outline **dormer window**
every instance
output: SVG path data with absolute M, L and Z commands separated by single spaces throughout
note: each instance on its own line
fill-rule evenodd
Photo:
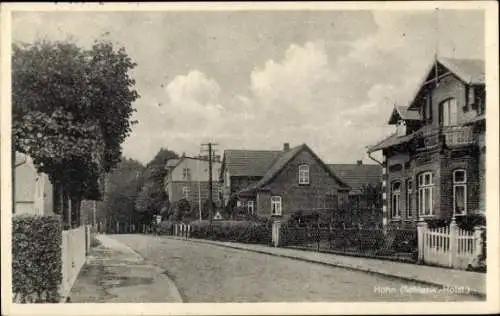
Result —
M 303 184 L 304 185 L 309 184 L 309 165 L 300 165 L 299 168 L 299 184 Z

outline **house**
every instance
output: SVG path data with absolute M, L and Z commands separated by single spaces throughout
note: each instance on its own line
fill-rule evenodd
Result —
M 382 167 L 377 164 L 363 164 L 362 160 L 358 160 L 355 164 L 329 164 L 328 167 L 346 183 L 351 187 L 349 194 L 349 209 L 351 213 L 351 217 L 350 224 L 357 225 L 382 225 L 382 211 L 381 213 L 382 201 L 381 183 L 382 181 Z
M 13 181 L 14 189 L 14 208 L 13 212 L 17 215 L 22 214 L 45 215 L 53 214 L 53 200 L 52 185 L 47 174 L 38 172 L 32 160 L 28 155 L 19 152 L 15 152 L 15 168 Z
M 368 154 L 381 150 L 383 155 L 384 224 L 400 226 L 405 225 L 413 226 L 420 219 L 449 219 L 453 216 L 484 212 L 485 189 L 485 101 L 484 62 L 480 60 L 454 59 L 438 57 L 425 71 L 425 76 L 416 90 L 410 103 L 404 106 L 395 106 L 389 118 L 388 124 L 396 126 L 396 132 L 368 149 Z
M 246 207 L 248 213 L 258 216 L 287 221 L 297 214 L 316 212 L 332 218 L 333 212 L 341 209 L 346 204 L 350 187 L 342 180 L 305 144 L 292 148 L 286 142 L 282 151 L 241 151 L 234 155 L 235 151 L 224 151 L 222 172 L 225 176 L 224 181 L 224 188 L 232 191 L 230 200 L 237 200 L 237 204 Z M 225 182 L 229 179 L 229 184 Z
M 183 156 L 179 159 L 174 159 L 168 160 L 166 164 L 167 174 L 165 178 L 165 189 L 171 203 L 177 202 L 183 199 L 189 200 L 191 206 L 196 205 L 199 207 L 209 198 L 209 159 L 201 156 L 197 157 L 191 157 Z M 212 198 L 217 207 L 221 202 L 221 194 L 219 178 L 221 167 L 221 162 L 215 157 L 212 161 Z
M 224 206 L 227 206 L 235 200 L 230 198 L 237 192 L 255 183 L 261 179 L 269 169 L 275 160 L 283 151 L 279 150 L 225 150 L 223 156 L 221 168 L 220 181 L 222 184 Z M 254 212 L 254 205 L 252 201 L 247 205 L 243 205 L 243 201 L 237 201 L 237 205 L 231 205 L 246 208 L 250 214 Z M 283 150 L 289 150 L 289 144 L 286 143 Z

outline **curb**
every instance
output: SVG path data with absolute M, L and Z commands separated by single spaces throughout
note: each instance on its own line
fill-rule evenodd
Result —
M 297 260 L 312 263 L 333 267 L 338 267 L 354 271 L 359 271 L 402 280 L 419 283 L 424 285 L 452 288 L 456 286 L 423 280 L 411 277 L 396 275 L 386 272 L 363 267 L 347 265 L 339 263 L 329 263 L 321 261 L 313 260 L 306 258 L 275 253 L 268 251 L 252 249 L 238 246 L 198 239 L 170 236 L 163 236 L 171 239 L 185 241 L 189 241 L 202 244 L 207 244 L 222 247 L 247 251 L 279 257 Z M 472 288 L 467 294 L 477 296 L 482 298 L 486 298 L 486 293 Z

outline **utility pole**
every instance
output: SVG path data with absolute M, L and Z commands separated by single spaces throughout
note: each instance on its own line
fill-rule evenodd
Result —
M 210 143 L 202 144 L 202 146 L 207 146 L 208 148 L 208 153 L 209 173 L 209 190 L 208 194 L 209 200 L 209 222 L 211 223 L 213 215 L 213 211 L 212 182 L 212 160 L 215 155 L 213 155 L 214 150 L 215 148 L 214 147 L 218 144 L 209 142 Z

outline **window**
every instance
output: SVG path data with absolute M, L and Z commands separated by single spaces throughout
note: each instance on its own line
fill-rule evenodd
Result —
M 431 172 L 426 172 L 418 175 L 418 206 L 419 214 L 423 216 L 433 215 L 433 207 L 432 203 L 433 187 L 434 187 L 433 180 L 433 176 Z
M 457 103 L 455 99 L 451 98 L 441 103 L 440 112 L 440 121 L 442 126 L 450 126 L 457 125 L 458 117 L 457 119 L 458 112 L 458 108 Z
M 249 200 L 247 203 L 247 208 L 248 214 L 252 214 L 253 216 L 254 212 L 254 202 L 253 200 Z
M 183 179 L 190 179 L 190 169 L 188 168 L 183 168 Z
M 281 215 L 282 213 L 282 203 L 281 196 L 272 196 L 271 199 L 271 214 L 274 215 Z
M 300 165 L 299 168 L 299 184 L 309 184 L 309 166 L 307 165 Z
M 467 198 L 466 194 L 467 190 L 466 178 L 466 174 L 465 170 L 455 170 L 453 173 L 453 210 L 455 215 L 465 215 L 467 210 L 466 203 L 467 205 Z
M 432 119 L 432 99 L 431 92 L 428 92 L 425 98 L 425 105 L 427 109 L 426 111 L 427 117 L 425 118 L 429 121 L 433 120 Z
M 413 217 L 413 205 L 412 201 L 413 197 L 413 187 L 412 189 L 413 184 L 411 179 L 407 180 L 407 189 L 406 204 L 407 218 L 409 218 Z
M 396 182 L 392 184 L 391 197 L 391 217 L 395 218 L 399 218 L 401 214 L 400 209 L 400 202 L 401 184 L 400 182 Z
M 190 189 L 188 186 L 184 186 L 182 190 L 183 195 L 185 199 L 189 199 Z

